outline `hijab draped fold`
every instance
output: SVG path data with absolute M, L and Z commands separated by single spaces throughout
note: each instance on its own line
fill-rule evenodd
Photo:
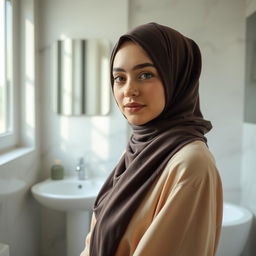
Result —
M 111 82 L 113 86 L 113 78 L 112 74 L 113 62 L 116 54 L 123 42 L 130 40 L 140 45 L 152 60 L 158 71 L 164 87 L 165 95 L 165 105 L 164 109 L 160 115 L 146 124 L 140 125 L 131 125 L 132 129 L 132 133 L 127 145 L 126 151 L 106 181 L 98 195 L 95 202 L 94 211 L 96 219 L 96 224 L 92 233 L 90 245 L 90 256 L 111 256 L 115 255 L 118 245 L 134 213 L 149 189 L 160 175 L 173 155 L 186 144 L 196 140 L 207 141 L 204 135 L 212 128 L 210 121 L 204 119 L 200 110 L 199 97 L 199 79 L 201 71 L 201 56 L 199 48 L 194 41 L 184 36 L 177 31 L 165 26 L 155 23 L 149 23 L 137 27 L 121 37 L 115 46 L 112 53 L 111 60 Z

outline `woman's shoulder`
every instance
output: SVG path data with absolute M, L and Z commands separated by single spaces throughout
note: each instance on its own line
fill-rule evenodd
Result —
M 212 154 L 205 143 L 201 141 L 194 141 L 187 144 L 180 149 L 169 161 L 165 170 L 169 174 L 167 174 L 172 180 L 174 177 L 180 181 L 193 182 L 196 180 L 200 180 L 204 179 L 208 177 L 216 176 L 218 172 L 216 166 L 215 160 Z
M 185 163 L 192 164 L 208 164 L 212 163 L 215 164 L 215 160 L 212 154 L 206 144 L 202 141 L 197 140 L 189 143 L 184 146 L 178 151 L 176 153 L 171 160 L 180 164 L 180 163 L 187 164 Z

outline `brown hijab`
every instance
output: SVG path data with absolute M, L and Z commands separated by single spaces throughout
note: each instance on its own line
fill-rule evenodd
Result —
M 149 23 L 137 27 L 121 37 L 113 50 L 111 58 L 111 81 L 113 86 L 112 68 L 115 55 L 124 41 L 131 40 L 142 47 L 152 60 L 158 71 L 165 89 L 166 104 L 164 110 L 158 117 L 143 125 L 131 125 L 133 131 L 127 146 L 125 153 L 105 183 L 98 195 L 95 204 L 94 210 L 97 221 L 91 238 L 90 251 L 90 256 L 114 256 L 120 241 L 134 213 L 138 207 L 149 188 L 165 168 L 167 163 L 174 154 L 185 145 L 196 140 L 207 141 L 204 134 L 208 132 L 212 127 L 209 121 L 204 120 L 200 110 L 198 89 L 199 85 L 199 78 L 201 70 L 201 56 L 199 48 L 195 42 L 176 31 L 168 27 L 154 23 Z

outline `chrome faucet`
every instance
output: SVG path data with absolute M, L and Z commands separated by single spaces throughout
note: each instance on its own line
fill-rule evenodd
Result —
M 78 172 L 78 179 L 80 180 L 84 180 L 88 179 L 88 173 L 85 167 L 84 159 L 82 156 L 80 159 L 79 157 L 78 163 L 76 167 L 76 171 Z

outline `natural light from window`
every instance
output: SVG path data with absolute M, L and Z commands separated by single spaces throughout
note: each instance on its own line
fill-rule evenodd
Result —
M 11 103 L 11 91 L 12 69 L 12 27 L 12 15 L 11 2 L 6 0 L 0 0 L 0 135 L 3 135 L 11 131 L 11 120 L 12 122 L 10 105 Z
M 4 59 L 5 53 L 5 22 L 4 13 L 5 15 L 4 1 L 0 1 L 0 57 L 1 55 L 0 60 L 0 134 L 2 134 L 6 132 L 6 119 L 5 121 L 6 112 L 5 108 L 6 104 L 6 100 L 4 96 L 5 94 L 5 71 L 5 57 Z
M 34 25 L 30 20 L 26 19 L 25 26 L 25 61 L 26 65 L 25 67 L 26 81 L 25 83 L 26 87 L 25 91 L 26 93 L 25 97 L 26 97 L 25 103 L 26 102 L 26 121 L 27 129 L 26 129 L 29 133 L 34 129 L 30 129 L 35 127 L 35 102 L 34 95 L 35 97 L 34 78 L 34 54 L 35 54 L 33 50 L 34 48 Z M 32 138 L 34 134 L 28 134 L 26 135 Z

